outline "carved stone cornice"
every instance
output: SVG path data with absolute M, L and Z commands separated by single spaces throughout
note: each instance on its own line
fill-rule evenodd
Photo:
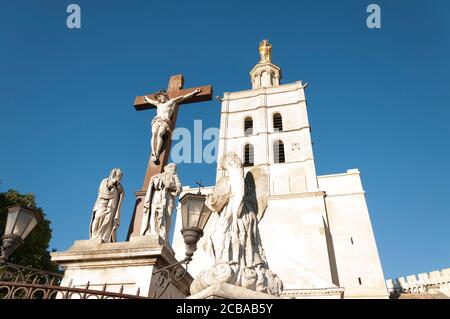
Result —
M 336 298 L 343 299 L 344 295 L 344 288 L 325 288 L 319 289 L 321 288 L 317 289 L 303 289 L 287 290 L 283 291 L 280 297 L 286 297 L 297 298 L 295 297 L 304 298 L 318 298 L 322 297 L 329 298 L 334 296 Z
M 316 192 L 312 192 L 296 193 L 277 195 L 271 195 L 269 196 L 269 200 L 278 200 L 289 199 L 298 198 L 311 197 L 326 196 L 326 193 L 322 191 L 318 191 Z

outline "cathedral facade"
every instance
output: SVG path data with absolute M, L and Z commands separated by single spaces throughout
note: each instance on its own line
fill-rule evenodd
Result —
M 267 184 L 258 192 L 267 197 L 268 205 L 259 222 L 260 232 L 269 266 L 284 282 L 284 296 L 298 298 L 388 298 L 388 293 L 366 202 L 359 169 L 351 169 L 339 174 L 318 176 L 316 170 L 305 93 L 306 86 L 301 81 L 287 84 L 281 84 L 281 69 L 271 62 L 271 49 L 261 52 L 261 61 L 249 72 L 253 89 L 224 93 L 222 100 L 218 159 L 229 151 L 240 155 L 246 171 L 256 167 L 267 176 Z M 203 269 L 214 262 L 209 251 L 208 239 L 218 217 L 212 214 L 193 260 L 189 266 L 189 272 L 194 277 Z M 180 233 L 181 219 L 177 218 L 172 246 L 178 259 L 182 258 L 184 251 L 183 239 Z M 218 164 L 217 181 L 225 174 Z M 182 193 L 198 191 L 185 186 Z M 208 193 L 210 188 L 206 187 L 203 192 Z

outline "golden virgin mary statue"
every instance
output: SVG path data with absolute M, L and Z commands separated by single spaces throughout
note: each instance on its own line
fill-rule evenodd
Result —
M 259 49 L 260 59 L 260 63 L 271 63 L 272 45 L 268 43 L 270 42 L 268 40 L 264 40 L 260 42 Z

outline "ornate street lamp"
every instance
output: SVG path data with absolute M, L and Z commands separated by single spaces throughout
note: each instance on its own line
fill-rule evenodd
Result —
M 186 263 L 192 260 L 192 256 L 197 248 L 197 243 L 203 235 L 203 230 L 211 214 L 211 211 L 205 204 L 206 195 L 202 195 L 199 191 L 197 194 L 187 193 L 180 199 L 182 219 L 182 228 L 181 232 L 183 235 L 184 241 L 186 245 Z
M 154 274 L 159 274 L 157 288 L 158 292 L 154 291 L 154 298 L 159 298 L 165 291 L 170 284 L 172 280 L 178 281 L 183 279 L 187 272 L 187 266 L 183 267 L 180 265 L 188 265 L 192 258 L 194 253 L 197 248 L 197 244 L 199 240 L 203 235 L 203 230 L 212 212 L 205 204 L 206 195 L 202 195 L 199 189 L 198 194 L 187 193 L 180 198 L 182 219 L 182 228 L 181 232 L 183 235 L 184 241 L 186 245 L 186 257 L 182 260 L 155 271 Z
M 2 245 L 1 249 L 0 262 L 5 262 L 16 248 L 20 246 L 28 235 L 42 219 L 42 216 L 36 211 L 30 208 L 19 205 L 7 206 L 8 212 L 5 230 L 2 240 Z

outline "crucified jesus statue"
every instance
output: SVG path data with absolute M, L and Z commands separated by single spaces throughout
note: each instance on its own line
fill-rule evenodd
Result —
M 177 104 L 201 92 L 200 87 L 188 94 L 172 98 L 169 98 L 168 94 L 163 90 L 162 90 L 155 95 L 156 100 L 150 98 L 144 95 L 144 98 L 146 102 L 157 107 L 157 115 L 153 118 L 151 126 L 152 132 L 151 143 L 152 151 L 151 160 L 156 164 L 158 164 L 159 159 L 164 143 L 164 136 L 166 133 L 170 139 L 171 129 L 171 118 L 175 108 L 176 108 Z

